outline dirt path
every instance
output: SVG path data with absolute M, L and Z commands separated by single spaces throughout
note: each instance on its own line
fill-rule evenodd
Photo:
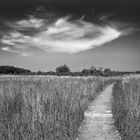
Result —
M 113 121 L 111 107 L 112 90 L 112 86 L 114 85 L 109 85 L 96 99 L 93 103 L 91 103 L 88 109 L 85 113 L 85 119 L 82 124 L 80 129 L 80 133 L 77 139 L 75 140 L 121 140 L 121 139 L 118 133 L 115 129 L 113 125 Z

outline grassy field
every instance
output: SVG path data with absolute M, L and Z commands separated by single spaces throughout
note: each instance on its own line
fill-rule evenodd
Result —
M 90 102 L 95 99 L 98 93 L 103 89 L 105 81 L 99 77 L 90 77 L 84 78 L 76 77 L 78 78 L 66 77 L 49 77 L 35 76 L 37 77 L 29 76 L 19 76 L 21 77 L 13 76 L 1 76 L 0 79 L 0 140 L 73 140 L 77 136 L 80 125 L 84 118 L 84 112 Z
M 113 106 L 113 114 L 115 121 L 115 125 L 119 131 L 122 138 L 122 140 L 139 140 L 140 138 L 140 76 L 128 76 L 130 77 L 126 77 L 121 80 L 117 81 L 114 85 L 113 92 L 113 98 L 112 102 Z

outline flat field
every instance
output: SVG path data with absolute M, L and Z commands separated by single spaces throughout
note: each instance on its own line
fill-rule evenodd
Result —
M 74 78 L 76 77 L 56 77 L 34 76 L 1 76 L 0 79 L 0 140 L 73 140 L 78 134 L 78 130 L 84 118 L 84 113 L 88 106 L 90 102 L 94 100 L 95 98 L 104 87 L 105 80 L 99 77 L 85 77 L 87 78 L 80 77 Z
M 117 81 L 114 85 L 113 92 L 113 98 L 112 102 L 113 108 L 113 114 L 115 121 L 115 125 L 118 130 L 119 131 L 122 138 L 122 140 L 139 140 L 140 138 L 140 76 L 136 75 L 138 76 L 131 76 L 125 77 L 121 80 Z

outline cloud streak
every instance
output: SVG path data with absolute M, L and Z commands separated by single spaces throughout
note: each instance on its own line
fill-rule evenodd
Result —
M 29 18 L 28 19 L 24 19 L 16 22 L 13 24 L 9 23 L 9 27 L 10 26 L 18 30 L 25 30 L 34 29 L 38 29 L 43 26 L 43 19 L 38 19 L 33 16 L 29 16 Z
M 12 31 L 10 31 L 2 37 L 1 41 L 4 45 L 5 46 L 1 49 L 4 51 L 26 55 L 30 53 L 32 53 L 31 50 L 35 52 L 36 48 L 37 49 L 48 52 L 69 53 L 76 53 L 98 47 L 103 45 L 104 44 L 114 40 L 120 37 L 123 33 L 123 31 L 118 31 L 114 24 L 113 26 L 112 26 L 108 24 L 103 26 L 92 23 L 85 21 L 82 20 L 84 19 L 73 20 L 68 17 L 59 18 L 53 21 L 54 22 L 49 22 L 48 19 L 39 19 L 32 16 L 31 16 L 27 19 L 21 20 L 14 23 L 10 23 L 11 28 L 12 26 Z M 23 32 L 29 30 L 35 33 L 31 34 L 33 35 L 28 35 Z

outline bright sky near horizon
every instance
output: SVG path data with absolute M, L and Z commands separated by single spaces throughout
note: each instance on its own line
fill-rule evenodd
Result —
M 42 70 L 43 71 L 55 70 L 56 67 L 60 65 L 66 64 L 70 67 L 72 71 L 76 71 L 93 66 L 98 67 L 108 67 L 114 70 L 127 70 L 131 71 L 140 70 L 140 45 L 140 21 L 139 16 L 140 10 L 139 8 L 140 4 L 137 0 L 117 1 L 106 0 L 106 2 L 101 1 L 81 0 L 82 1 L 77 0 L 73 1 L 69 0 L 65 1 L 59 0 L 57 2 L 48 0 L 27 0 L 29 1 L 24 0 L 16 1 L 17 0 L 5 1 L 1 0 L 0 3 L 0 65 L 11 65 L 30 69 L 34 71 Z

